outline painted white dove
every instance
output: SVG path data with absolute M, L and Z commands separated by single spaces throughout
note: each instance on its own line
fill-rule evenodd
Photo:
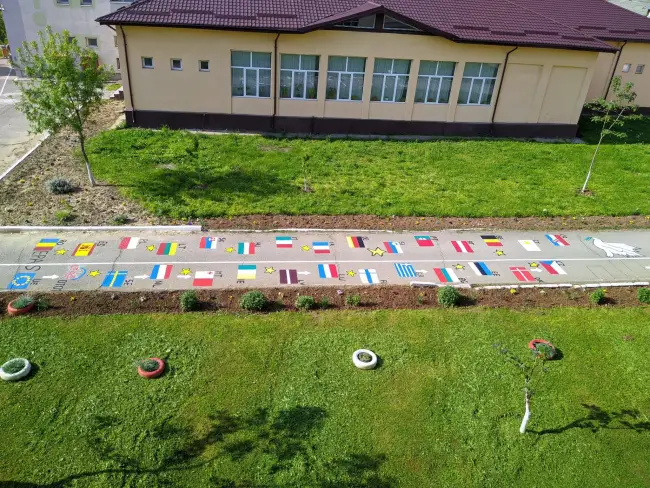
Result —
M 607 257 L 612 257 L 615 255 L 619 255 L 627 257 L 638 257 L 642 255 L 637 252 L 637 248 L 621 243 L 610 243 L 604 242 L 600 239 L 596 238 L 593 238 L 593 244 L 597 247 L 605 252 Z

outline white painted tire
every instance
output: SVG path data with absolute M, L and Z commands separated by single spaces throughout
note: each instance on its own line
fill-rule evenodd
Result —
M 15 373 L 11 374 L 4 371 L 4 367 L 9 361 L 3 365 L 0 369 L 0 379 L 7 381 L 15 381 L 23 378 L 27 376 L 31 371 L 31 363 L 27 359 L 21 358 L 13 358 L 15 359 L 19 359 L 25 362 L 25 366 L 19 371 Z
M 353 363 L 358 369 L 367 370 L 374 369 L 377 364 L 377 357 L 375 353 L 369 350 L 365 349 L 359 349 L 354 352 L 352 356 Z M 365 353 L 371 356 L 371 362 L 364 362 L 359 359 L 358 354 Z

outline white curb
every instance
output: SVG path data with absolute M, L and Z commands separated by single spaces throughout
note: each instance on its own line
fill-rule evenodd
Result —
M 416 287 L 437 287 L 452 286 L 455 288 L 459 288 L 479 290 L 499 290 L 520 289 L 543 288 L 598 288 L 621 287 L 627 287 L 650 286 L 650 282 L 631 282 L 609 283 L 570 284 L 569 283 L 551 284 L 540 284 L 520 285 L 516 284 L 508 285 L 492 285 L 477 287 L 473 287 L 469 284 L 449 285 L 439 283 L 431 282 L 412 281 L 409 286 Z
M 188 232 L 200 232 L 203 228 L 199 225 L 177 225 L 141 226 L 143 225 L 133 226 L 124 225 L 126 226 L 0 226 L 0 233 L 15 233 L 28 232 L 57 231 L 61 232 L 76 231 L 153 231 L 165 231 Z
M 441 287 L 450 286 L 454 288 L 458 288 L 469 289 L 473 287 L 469 284 L 447 284 L 431 282 L 417 281 L 411 281 L 409 286 L 416 287 Z

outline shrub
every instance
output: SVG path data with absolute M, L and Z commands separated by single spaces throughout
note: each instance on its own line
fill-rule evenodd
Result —
M 58 222 L 61 223 L 66 223 L 70 222 L 74 220 L 75 216 L 71 211 L 67 210 L 60 210 L 55 213 L 55 217 Z
M 600 305 L 604 303 L 606 298 L 605 294 L 605 290 L 601 289 L 599 289 L 595 291 L 590 295 L 590 302 L 596 305 Z
M 70 181 L 60 178 L 55 178 L 47 181 L 46 186 L 49 192 L 53 194 L 65 194 L 72 193 L 75 189 L 74 185 Z
M 14 374 L 20 372 L 24 368 L 26 364 L 24 360 L 16 358 L 18 359 L 13 359 L 7 362 L 2 368 L 3 371 L 8 374 Z
M 551 360 L 557 355 L 556 351 L 553 347 L 548 344 L 542 343 L 536 343 L 534 353 L 538 357 L 545 360 Z
M 151 372 L 156 371 L 159 367 L 159 363 L 156 361 L 152 359 L 144 359 L 146 360 L 141 360 L 137 362 L 137 366 L 141 369 L 146 372 Z
M 641 303 L 648 304 L 650 304 L 650 288 L 640 288 L 637 293 L 638 299 Z
M 298 296 L 295 304 L 296 308 L 303 310 L 310 310 L 316 308 L 316 302 L 312 296 Z
M 38 298 L 36 301 L 36 309 L 39 313 L 40 312 L 44 311 L 50 308 L 50 304 L 48 300 L 44 298 Z
M 250 311 L 260 311 L 264 309 L 267 305 L 268 301 L 262 292 L 257 290 L 248 292 L 243 295 L 240 300 L 240 307 L 245 310 Z
M 182 312 L 194 311 L 199 308 L 199 300 L 197 295 L 195 291 L 190 290 L 183 293 L 180 298 L 180 307 Z
M 448 308 L 456 306 L 460 301 L 461 296 L 458 290 L 451 286 L 445 286 L 439 290 L 437 295 L 438 303 L 444 307 Z
M 322 297 L 319 303 L 319 307 L 323 309 L 326 309 L 330 307 L 330 302 L 328 298 L 326 297 Z
M 130 222 L 130 218 L 126 215 L 122 214 L 119 214 L 113 218 L 113 223 L 116 225 L 124 225 L 129 223 Z
M 12 306 L 17 309 L 22 309 L 27 307 L 35 302 L 34 298 L 28 295 L 23 295 L 14 300 L 14 301 Z
M 347 295 L 345 301 L 346 305 L 354 307 L 358 307 L 361 303 L 361 299 L 359 295 Z

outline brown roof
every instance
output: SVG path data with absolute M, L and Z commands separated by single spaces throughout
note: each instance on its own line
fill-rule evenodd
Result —
M 602 40 L 631 40 L 650 41 L 650 20 L 601 0 L 341 0 L 138 0 L 131 5 L 97 19 L 102 25 L 138 25 L 280 32 L 307 32 L 350 19 L 378 12 L 383 12 L 427 32 L 458 42 L 547 47 L 600 51 L 616 51 Z

